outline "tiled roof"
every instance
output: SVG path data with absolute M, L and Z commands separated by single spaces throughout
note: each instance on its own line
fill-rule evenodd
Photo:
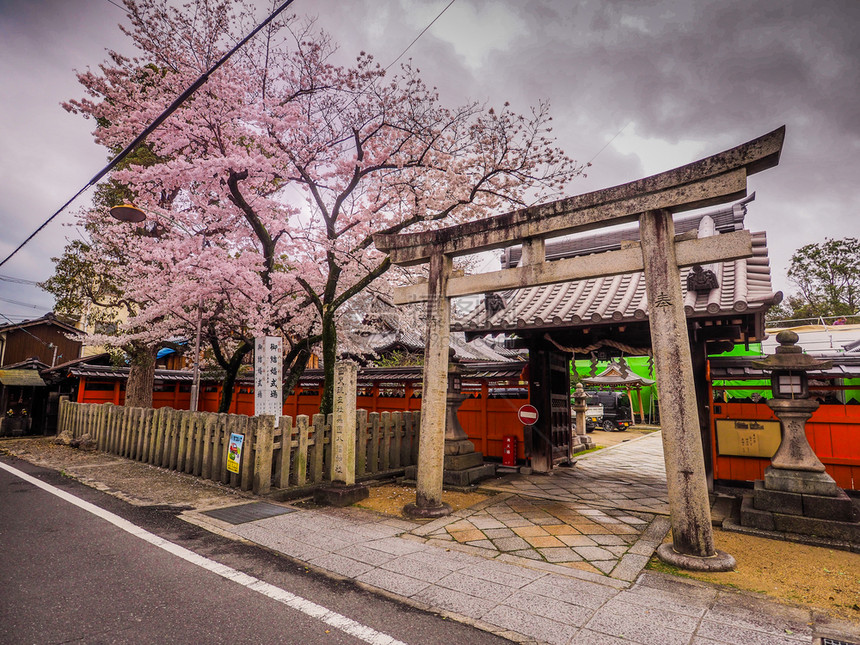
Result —
M 752 362 L 761 359 L 753 356 L 751 357 L 711 357 L 710 362 L 710 372 L 712 381 L 731 380 L 748 380 L 769 379 L 768 372 L 752 367 Z M 825 370 L 809 371 L 809 378 L 818 380 L 827 379 L 860 378 L 860 357 L 845 355 L 827 356 L 833 364 L 831 368 Z
M 109 364 L 110 360 L 110 354 L 106 352 L 80 357 L 63 363 L 43 371 L 50 373 L 62 372 L 71 368 L 74 366 L 86 363 L 88 365 L 105 365 L 104 369 L 108 369 L 106 363 Z
M 77 377 L 98 378 L 127 380 L 129 372 L 129 368 L 125 367 L 113 367 L 89 365 L 84 363 L 72 366 L 69 370 L 70 375 Z M 155 369 L 155 381 L 168 381 L 173 382 L 178 381 L 189 382 L 193 382 L 193 374 L 191 371 L 169 370 Z
M 48 365 L 34 357 L 31 357 L 17 363 L 5 365 L 0 368 L 1 369 L 9 370 L 14 369 L 35 369 L 41 371 L 49 367 Z
M 593 377 L 582 377 L 581 382 L 586 385 L 597 386 L 616 386 L 631 385 L 646 386 L 653 385 L 655 381 L 639 375 L 631 371 L 627 365 L 613 360 L 604 371 Z
M 506 348 L 500 343 L 496 343 L 480 338 L 467 342 L 464 334 L 453 332 L 449 343 L 455 352 L 455 357 L 460 360 L 470 362 L 501 362 L 521 359 L 521 352 Z M 417 353 L 424 353 L 424 341 L 422 337 L 412 332 L 399 332 L 389 331 L 370 335 L 366 341 L 367 345 L 372 348 L 375 353 L 382 354 L 400 346 Z
M 467 380 L 503 380 L 518 379 L 526 363 L 522 361 L 515 362 L 495 362 L 467 363 L 461 364 L 462 370 L 462 379 Z M 360 368 L 358 374 L 358 384 L 364 385 L 374 382 L 408 382 L 419 383 L 423 377 L 423 367 L 419 366 L 412 367 L 378 368 Z M 305 371 L 300 380 L 300 385 L 304 387 L 321 384 L 323 380 L 323 371 L 318 369 Z
M 603 323 L 646 320 L 648 316 L 648 305 L 643 272 L 500 292 L 506 306 L 488 315 L 485 299 L 469 313 L 453 321 L 452 330 L 470 332 L 489 331 L 494 332 L 563 327 Z M 707 292 L 686 291 L 686 283 L 690 268 L 684 268 L 681 272 L 685 311 L 690 318 L 762 310 L 781 301 L 783 295 L 772 288 L 765 233 L 752 233 L 753 256 L 747 259 L 707 265 L 715 273 L 719 287 Z M 620 248 L 621 239 L 616 232 L 611 243 L 605 238 L 592 236 L 589 249 L 571 250 L 569 255 L 585 255 L 592 249 L 606 250 Z M 683 221 L 707 228 L 706 213 Z M 732 219 L 730 231 L 742 228 L 742 220 Z
M 480 379 L 501 380 L 518 378 L 525 365 L 523 361 L 501 362 L 485 362 L 463 363 L 462 368 L 463 379 Z M 360 384 L 375 381 L 421 381 L 424 369 L 420 366 L 410 367 L 378 368 L 359 368 L 358 379 Z M 79 377 L 124 380 L 128 378 L 129 369 L 80 364 L 70 367 L 69 372 L 72 376 Z M 155 381 L 190 382 L 194 379 L 192 372 L 184 370 L 163 370 L 159 369 L 155 371 Z M 300 379 L 300 385 L 304 386 L 321 384 L 323 380 L 323 369 L 307 369 Z M 205 382 L 218 381 L 207 375 L 201 375 L 201 380 Z M 239 378 L 238 383 L 253 383 L 253 379 Z

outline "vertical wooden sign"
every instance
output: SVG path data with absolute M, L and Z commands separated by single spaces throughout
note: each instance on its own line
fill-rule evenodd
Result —
M 268 336 L 255 338 L 255 416 L 266 415 L 273 415 L 275 419 L 275 427 L 278 427 L 279 418 L 282 414 L 283 403 L 282 394 L 283 380 L 282 367 L 283 355 L 282 338 L 275 336 Z

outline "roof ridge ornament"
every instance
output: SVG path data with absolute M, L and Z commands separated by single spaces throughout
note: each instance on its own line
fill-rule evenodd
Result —
M 719 288 L 719 284 L 715 272 L 709 269 L 705 269 L 699 264 L 693 266 L 687 277 L 687 291 L 693 291 L 697 293 L 708 293 L 713 290 Z

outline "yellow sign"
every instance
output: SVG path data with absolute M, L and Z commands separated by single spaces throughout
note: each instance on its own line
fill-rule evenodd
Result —
M 781 429 L 779 421 L 747 420 L 735 420 L 717 419 L 716 424 L 718 454 L 722 456 L 737 456 L 771 458 L 775 453 L 781 442 Z
M 228 471 L 234 473 L 239 473 L 240 469 L 241 458 L 244 435 L 231 433 L 230 440 L 228 445 L 227 460 L 226 466 Z

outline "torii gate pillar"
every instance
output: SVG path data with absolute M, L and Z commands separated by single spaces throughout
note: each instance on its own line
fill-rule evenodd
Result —
M 661 545 L 657 552 L 661 559 L 686 569 L 717 571 L 731 570 L 735 564 L 734 557 L 714 548 L 707 484 L 698 418 L 698 411 L 679 267 L 674 244 L 674 225 L 671 213 L 658 210 L 643 213 L 640 217 L 640 236 L 650 318 L 650 331 L 657 383 L 661 398 L 660 416 L 671 519 L 673 543 Z
M 421 411 L 421 422 L 416 483 L 416 502 L 407 504 L 403 512 L 412 517 L 439 517 L 449 515 L 452 511 L 452 507 L 442 501 L 448 373 L 448 361 L 450 341 L 450 299 L 447 294 L 447 287 L 452 268 L 452 258 L 437 249 L 430 255 L 427 309 L 427 331 L 425 346 Z

